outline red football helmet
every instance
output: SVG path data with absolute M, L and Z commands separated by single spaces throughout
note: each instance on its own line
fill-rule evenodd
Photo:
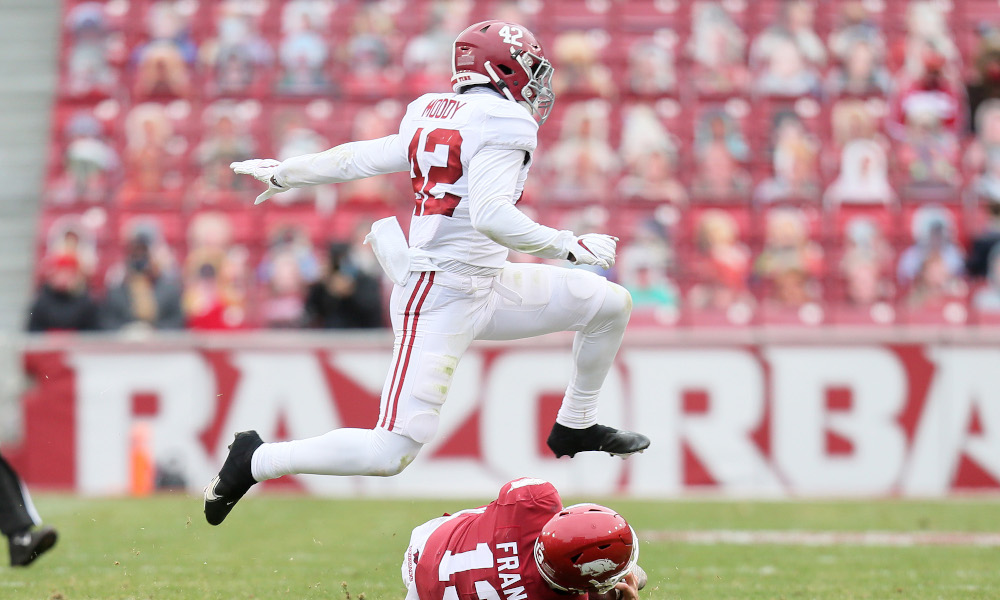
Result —
M 578 594 L 594 591 L 601 593 L 609 591 L 631 571 L 638 559 L 638 542 L 634 532 L 622 516 L 611 509 L 595 504 L 579 504 L 565 508 L 549 520 L 536 540 L 534 555 L 540 574 L 551 587 L 560 591 Z
M 528 29 L 513 23 L 494 20 L 477 23 L 469 27 L 456 38 L 453 48 L 452 66 L 453 72 L 452 82 L 455 93 L 470 85 L 489 84 L 512 101 L 523 103 L 540 124 L 547 119 L 555 100 L 551 85 L 553 69 L 536 38 Z

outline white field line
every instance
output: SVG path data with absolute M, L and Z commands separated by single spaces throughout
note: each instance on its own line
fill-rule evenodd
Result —
M 677 542 L 712 545 L 720 544 L 753 545 L 832 546 L 865 546 L 888 547 L 933 546 L 959 546 L 1000 547 L 1000 533 L 949 532 L 941 531 L 911 532 L 899 532 L 877 531 L 855 532 L 781 530 L 724 530 L 668 531 L 661 530 L 639 532 L 640 540 Z

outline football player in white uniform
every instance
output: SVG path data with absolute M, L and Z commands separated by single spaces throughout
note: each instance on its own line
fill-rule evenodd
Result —
M 219 524 L 254 483 L 292 473 L 389 476 L 399 473 L 434 436 L 456 365 L 473 339 L 510 340 L 569 330 L 576 332 L 573 346 L 574 370 L 547 444 L 557 456 L 595 450 L 626 457 L 649 446 L 647 437 L 596 423 L 598 394 L 621 343 L 633 304 L 627 290 L 589 271 L 547 265 L 506 263 L 509 249 L 544 258 L 609 268 L 614 264 L 617 238 L 601 234 L 576 235 L 537 224 L 516 208 L 536 149 L 537 131 L 552 109 L 554 96 L 550 85 L 553 69 L 532 33 L 519 24 L 488 20 L 471 26 L 456 38 L 452 60 L 454 93 L 428 93 L 410 104 L 395 136 L 340 145 L 324 152 L 284 160 L 257 159 L 233 164 L 235 172 L 252 176 L 268 185 L 257 203 L 290 188 L 347 181 L 406 170 L 411 176 L 416 201 L 407 242 L 394 218 L 378 221 L 368 237 L 378 258 L 394 283 L 390 307 L 395 339 L 393 362 L 382 390 L 379 420 L 373 429 L 342 428 L 310 439 L 264 444 L 255 431 L 238 433 L 219 475 L 205 489 L 205 515 L 210 524 Z

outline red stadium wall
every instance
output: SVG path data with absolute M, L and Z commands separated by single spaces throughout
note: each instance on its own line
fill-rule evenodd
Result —
M 985 340 L 913 341 L 857 340 L 849 342 L 753 341 L 753 336 L 719 343 L 704 337 L 695 343 L 629 338 L 606 385 L 601 406 L 602 422 L 634 427 L 653 438 L 649 451 L 626 462 L 599 454 L 556 461 L 543 444 L 571 367 L 567 338 L 536 344 L 478 346 L 464 358 L 453 385 L 437 438 L 402 475 L 391 478 L 296 477 L 263 486 L 293 488 L 324 495 L 482 495 L 513 476 L 530 475 L 552 479 L 568 494 L 622 493 L 657 497 L 702 490 L 751 496 L 875 495 L 935 496 L 970 490 L 1000 491 L 1000 345 Z M 385 339 L 321 338 L 311 339 L 237 338 L 189 338 L 155 344 L 91 341 L 67 344 L 49 340 L 27 349 L 23 361 L 33 384 L 24 397 L 24 437 L 19 448 L 6 447 L 30 484 L 94 494 L 118 494 L 130 489 L 133 426 L 146 422 L 155 463 L 181 473 L 189 490 L 198 491 L 220 466 L 233 431 L 256 427 L 267 441 L 313 436 L 337 427 L 370 427 L 378 413 L 378 395 L 390 356 Z

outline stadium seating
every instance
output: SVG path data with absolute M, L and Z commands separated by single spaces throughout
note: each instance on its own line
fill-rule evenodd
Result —
M 556 66 L 557 108 L 540 132 L 540 149 L 521 205 L 546 224 L 611 231 L 621 238 L 621 261 L 609 275 L 646 300 L 636 307 L 635 324 L 653 327 L 773 325 L 783 326 L 935 324 L 949 326 L 1000 322 L 998 315 L 977 309 L 972 299 L 985 284 L 948 269 L 930 280 L 931 259 L 917 260 L 916 273 L 905 275 L 901 260 L 927 232 L 923 223 L 941 223 L 945 242 L 963 250 L 986 224 L 986 203 L 975 191 L 979 171 L 964 167 L 963 157 L 975 140 L 962 104 L 954 137 L 939 128 L 919 138 L 893 130 L 890 111 L 912 60 L 909 18 L 927 3 L 898 0 L 858 3 L 829 0 L 810 3 L 809 14 L 792 15 L 796 4 L 772 0 L 572 0 L 538 1 L 161 0 L 66 1 L 61 38 L 60 73 L 38 238 L 40 257 L 51 254 L 66 223 L 78 224 L 92 253 L 90 282 L 98 292 L 138 222 L 151 227 L 183 266 L 192 217 L 207 211 L 219 212 L 230 224 L 229 244 L 244 246 L 257 261 L 282 227 L 301 230 L 320 257 L 325 243 L 350 239 L 359 225 L 389 213 L 409 213 L 408 180 L 400 173 L 385 183 L 304 193 L 254 208 L 255 182 L 230 175 L 228 162 L 254 157 L 282 158 L 391 132 L 402 106 L 423 90 L 447 86 L 448 42 L 462 24 L 497 14 L 532 26 Z M 994 0 L 938 3 L 946 75 L 959 87 L 972 75 L 985 21 L 997 24 L 1000 9 Z M 892 195 L 882 200 L 845 197 L 835 201 L 826 193 L 839 178 L 844 143 L 860 138 L 876 143 L 888 160 L 883 176 Z M 868 38 L 897 91 L 852 93 L 830 86 L 844 59 L 843 32 Z M 784 32 L 796 18 L 820 45 L 800 44 L 800 64 L 777 64 Z M 866 129 L 845 118 L 850 101 L 873 112 Z M 797 69 L 797 77 L 782 81 L 780 69 Z

